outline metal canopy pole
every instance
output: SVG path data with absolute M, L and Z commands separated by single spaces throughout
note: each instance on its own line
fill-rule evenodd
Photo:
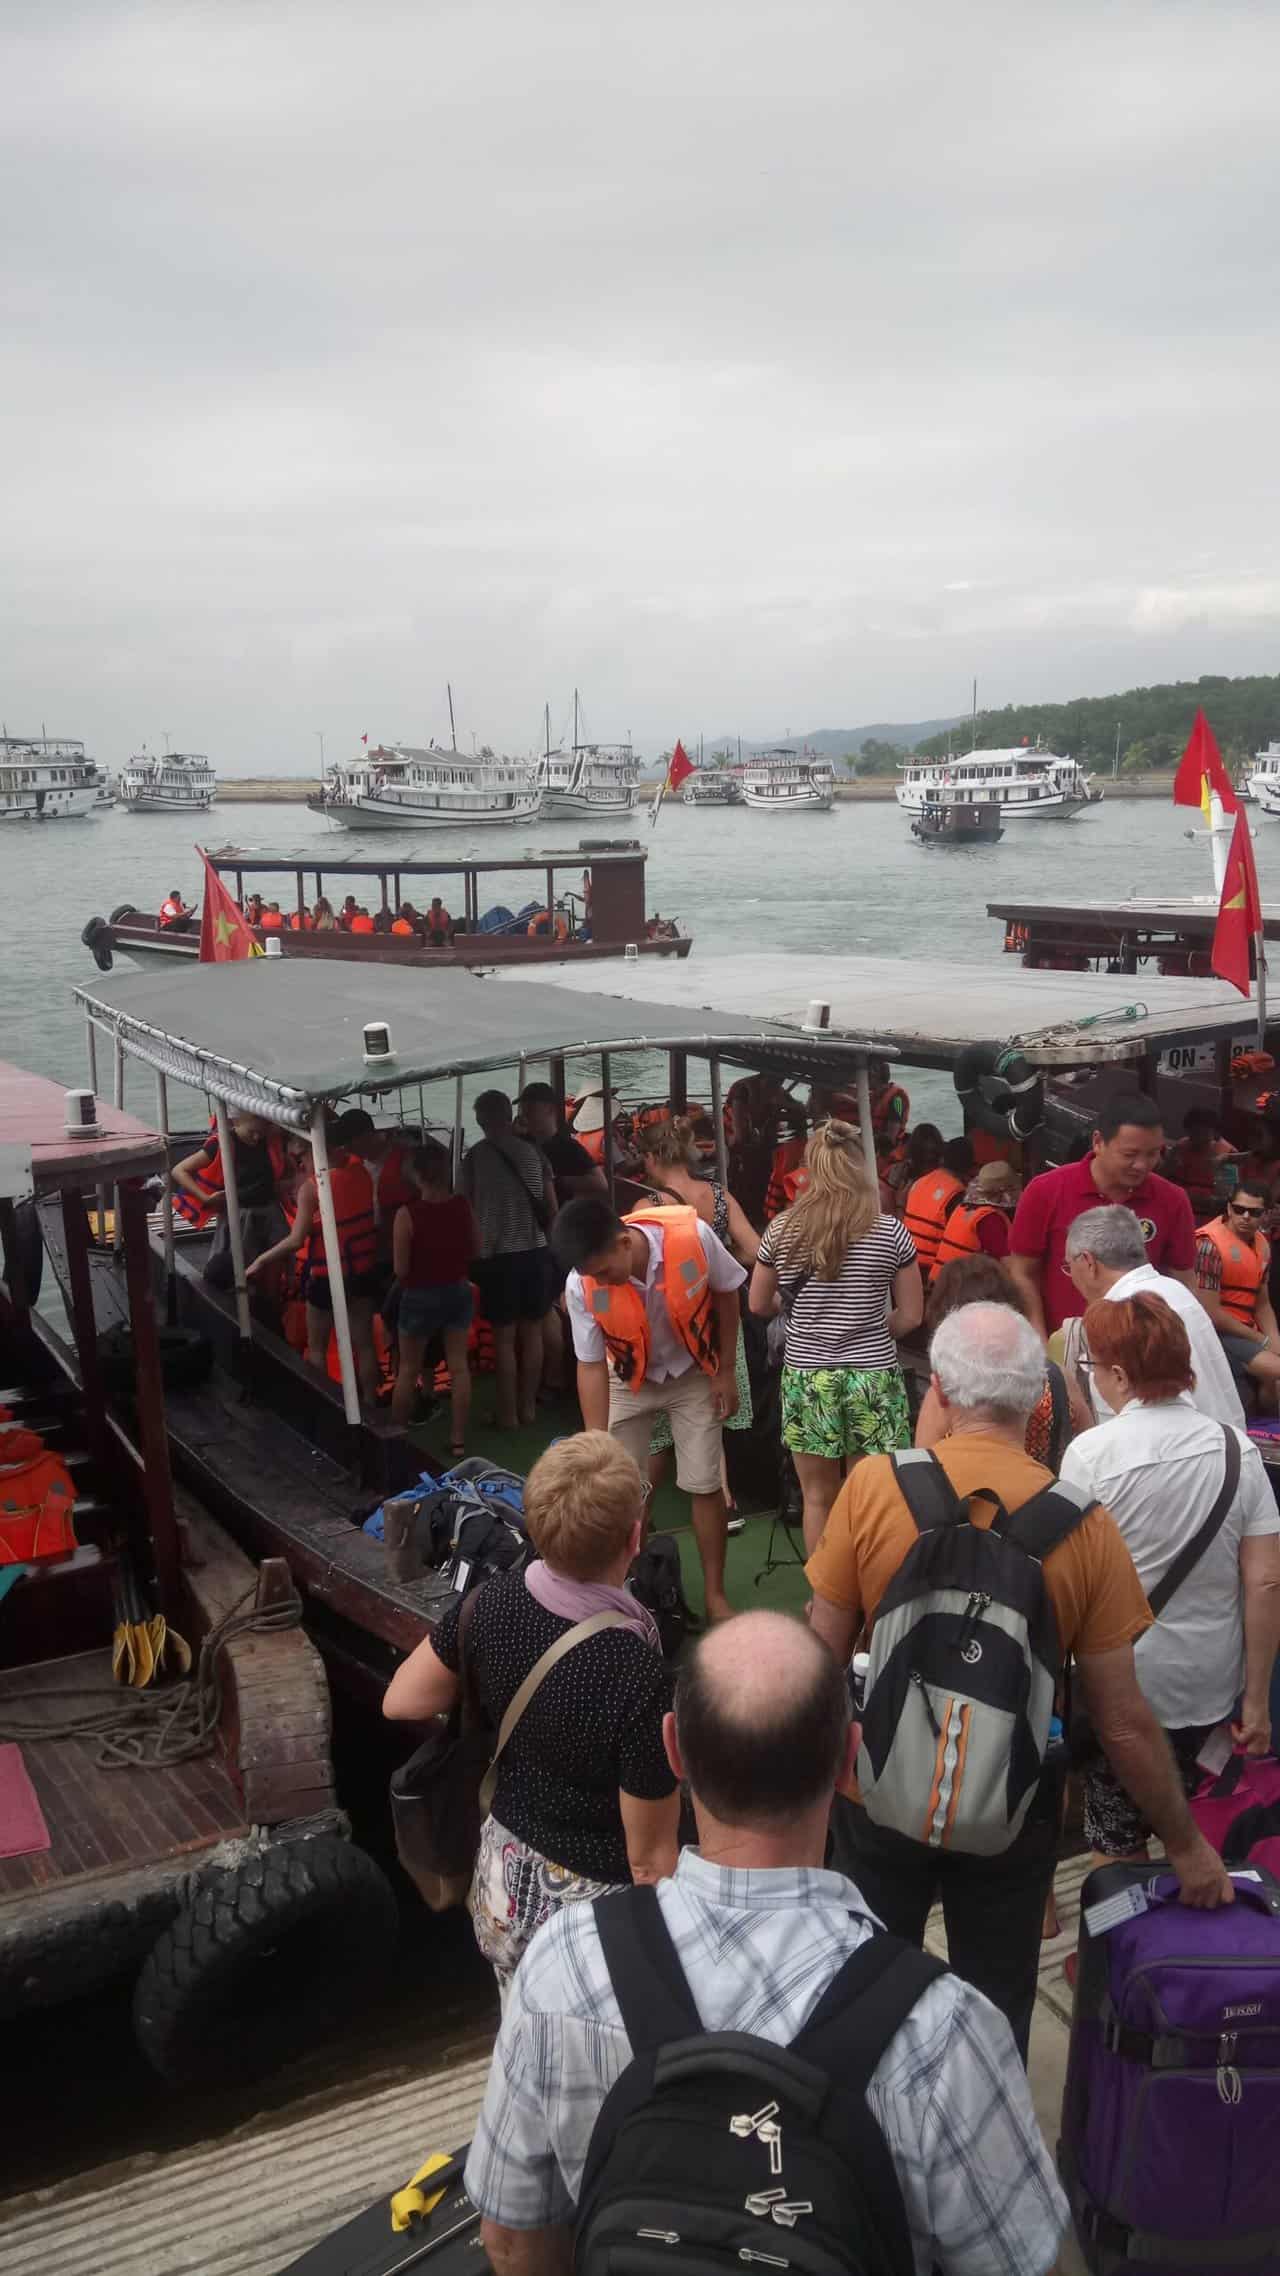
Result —
M 688 1057 L 686 1052 L 673 1048 L 668 1052 L 669 1072 L 669 1097 L 672 1115 L 681 1115 L 686 1112 L 688 1103 L 687 1078 Z
M 91 1016 L 86 1016 L 86 1035 L 88 1070 L 90 1087 L 96 1099 L 98 1093 L 97 1041 L 95 1024 Z
M 452 1177 L 455 1188 L 459 1185 L 462 1171 L 463 1149 L 463 1078 L 459 1075 L 455 1081 L 454 1113 L 452 1149 Z
M 144 1465 L 143 1490 L 162 1606 L 171 1622 L 179 1615 L 181 1550 L 174 1508 L 153 1288 L 151 1277 L 145 1201 L 136 1182 L 121 1187 L 117 1207 L 125 1225 L 124 1255 L 135 1358 L 135 1383 L 140 1445 Z
M 233 1137 L 225 1103 L 220 1097 L 214 1096 L 213 1102 L 226 1205 L 228 1229 L 233 1268 L 239 1334 L 242 1340 L 251 1341 L 252 1325 L 245 1271 L 245 1262 Z
M 176 1323 L 176 1283 L 172 1169 L 169 1144 L 170 1136 L 167 1091 L 167 1079 L 163 1073 L 156 1072 L 157 1113 L 160 1130 L 166 1141 L 164 1180 L 162 1202 L 162 1222 L 165 1268 L 166 1317 L 169 1326 Z
M 879 1181 L 879 1167 L 876 1151 L 873 1125 L 868 1061 L 865 1056 L 859 1056 L 856 1068 L 856 1090 L 860 1128 L 867 1171 L 878 1191 Z
M 124 1099 L 124 1052 L 122 1043 L 117 1035 L 114 1045 L 114 1069 L 113 1102 L 117 1111 L 123 1111 Z M 114 1187 L 114 1214 L 113 1247 L 118 1256 L 123 1251 L 123 1225 L 121 1207 L 121 1190 L 118 1184 Z
M 603 1169 L 610 1200 L 616 1204 L 615 1187 L 615 1135 L 613 1125 L 613 1104 L 611 1074 L 611 1055 L 603 1052 L 600 1059 L 602 1101 Z
M 314 1169 L 333 1310 L 334 1326 L 338 1347 L 345 1417 L 350 1424 L 357 1425 L 361 1422 L 360 1400 L 351 1339 L 344 1266 L 332 1191 L 325 1122 L 325 1108 L 320 1104 L 312 1117 L 311 1132 Z
M 104 1465 L 109 1461 L 110 1434 L 107 1427 L 105 1397 L 100 1367 L 89 1250 L 89 1231 L 83 1194 L 65 1187 L 60 1197 L 64 1247 L 70 1296 L 69 1315 L 77 1352 L 91 1448 L 97 1460 Z
M 727 1149 L 722 1101 L 721 1064 L 719 1055 L 713 1052 L 709 1057 L 710 1093 L 718 1181 L 727 1191 L 728 1179 Z

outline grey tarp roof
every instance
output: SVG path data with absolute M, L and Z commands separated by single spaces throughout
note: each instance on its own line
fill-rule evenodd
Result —
M 520 1058 L 619 1049 L 775 1045 L 788 1032 L 764 1016 L 713 1012 L 534 983 L 515 995 L 472 973 L 256 957 L 245 962 L 106 977 L 76 988 L 76 997 L 138 1057 L 196 1089 L 211 1089 L 230 1103 L 303 1128 L 315 1103 L 451 1076 L 514 1066 Z M 364 1065 L 362 1030 L 372 1020 L 390 1025 L 395 1065 L 374 1070 Z M 841 1038 L 846 1059 L 855 1042 Z
M 717 1022 L 750 1006 L 762 1019 L 780 1022 L 795 1037 L 814 998 L 829 1004 L 831 1038 L 856 1034 L 860 1041 L 899 1055 L 909 1065 L 949 1069 L 967 1045 L 1018 1040 L 1035 1065 L 1090 1065 L 1256 1031 L 1257 1007 L 1221 980 L 1030 970 L 998 952 L 982 963 L 964 964 L 935 958 L 749 951 L 731 954 L 696 949 L 689 959 L 666 967 L 661 984 L 672 1000 L 689 1011 L 712 1004 L 723 1008 L 700 1016 Z M 610 983 L 624 996 L 639 986 L 635 967 L 624 964 L 611 968 Z M 518 992 L 527 985 L 521 967 L 509 966 L 496 977 L 504 992 Z M 581 971 L 568 966 L 559 977 L 563 992 L 577 988 Z

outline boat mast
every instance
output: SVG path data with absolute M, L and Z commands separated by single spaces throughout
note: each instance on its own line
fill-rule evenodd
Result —
M 579 747 L 579 690 L 575 687 L 574 693 L 572 759 L 568 788 L 571 792 L 579 789 L 584 768 L 584 764 Z
M 456 732 L 452 696 L 451 683 L 447 683 L 448 704 L 451 728 L 451 739 L 452 749 L 455 755 L 457 751 Z
M 978 683 L 975 675 L 972 686 L 972 730 L 971 751 L 976 751 L 977 741 L 977 699 Z

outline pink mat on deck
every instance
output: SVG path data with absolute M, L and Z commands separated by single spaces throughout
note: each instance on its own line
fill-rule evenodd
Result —
M 0 1857 L 9 1857 L 47 1850 L 51 1847 L 51 1837 L 19 1746 L 15 1744 L 0 1745 Z

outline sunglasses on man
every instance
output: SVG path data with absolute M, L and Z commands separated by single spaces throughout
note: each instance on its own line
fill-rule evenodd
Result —
M 1247 1218 L 1261 1218 L 1265 1213 L 1264 1205 L 1247 1205 L 1232 1201 L 1229 1205 L 1230 1213 Z

